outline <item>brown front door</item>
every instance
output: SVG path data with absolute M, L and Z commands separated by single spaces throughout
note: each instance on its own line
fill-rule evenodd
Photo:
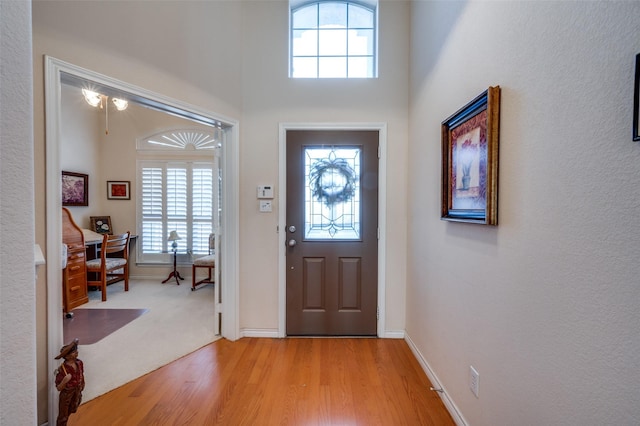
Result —
M 287 175 L 286 242 L 287 246 L 286 271 L 286 335 L 377 335 L 377 288 L 378 200 L 378 131 L 358 130 L 288 130 L 286 134 Z

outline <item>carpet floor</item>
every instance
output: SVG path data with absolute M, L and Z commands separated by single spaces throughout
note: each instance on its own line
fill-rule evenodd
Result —
M 203 286 L 192 292 L 190 285 L 163 284 L 154 280 L 130 280 L 129 291 L 124 293 L 123 283 L 115 283 L 107 287 L 107 302 L 101 302 L 101 291 L 89 291 L 89 302 L 74 310 L 74 320 L 80 319 L 76 311 L 104 310 L 146 310 L 146 312 L 92 344 L 84 340 L 79 336 L 69 336 L 70 340 L 79 337 L 79 357 L 84 362 L 86 387 L 83 393 L 83 402 L 88 401 L 188 354 L 218 339 L 218 330 L 215 318 L 215 294 L 217 289 L 212 285 Z
M 96 343 L 112 333 L 128 324 L 148 311 L 148 309 L 84 309 L 79 308 L 72 311 L 74 317 L 63 319 L 63 334 L 65 343 L 71 342 L 74 338 L 78 338 L 81 344 L 88 345 Z

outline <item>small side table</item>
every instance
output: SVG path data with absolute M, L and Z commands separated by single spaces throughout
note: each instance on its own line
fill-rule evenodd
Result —
M 169 281 L 172 277 L 175 278 L 176 284 L 180 285 L 179 279 L 184 281 L 184 279 L 177 270 L 177 250 L 173 250 L 173 270 L 169 275 L 164 281 L 162 281 L 163 284 Z

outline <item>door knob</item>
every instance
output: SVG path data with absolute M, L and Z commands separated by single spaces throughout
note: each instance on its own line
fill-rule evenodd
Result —
M 295 246 L 297 242 L 295 239 L 290 239 L 288 242 L 288 246 L 291 247 Z

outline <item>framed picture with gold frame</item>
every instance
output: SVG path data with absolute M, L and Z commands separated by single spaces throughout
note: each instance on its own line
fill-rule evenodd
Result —
M 500 99 L 500 86 L 489 88 L 451 116 L 442 122 L 442 193 L 441 216 L 442 220 L 490 225 L 498 225 L 498 170 Z
M 633 121 L 633 141 L 640 141 L 639 127 L 640 117 L 640 54 L 637 54 L 635 61 L 635 68 L 634 91 L 634 98 Z

